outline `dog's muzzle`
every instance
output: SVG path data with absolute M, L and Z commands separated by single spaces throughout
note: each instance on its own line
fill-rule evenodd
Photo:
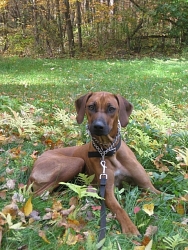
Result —
M 98 135 L 96 136 L 108 135 L 109 133 L 109 128 L 107 124 L 102 120 L 94 120 L 92 124 L 88 126 L 89 132 L 90 130 L 91 135 Z

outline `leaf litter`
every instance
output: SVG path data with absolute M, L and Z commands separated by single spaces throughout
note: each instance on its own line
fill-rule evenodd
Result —
M 53 225 L 64 228 L 64 232 L 62 237 L 58 238 L 59 244 L 73 245 L 86 239 L 88 235 L 94 234 L 89 231 L 85 232 L 84 229 L 88 222 L 95 219 L 94 213 L 100 212 L 100 207 L 94 203 L 85 203 L 81 208 L 79 205 L 79 198 L 73 197 L 69 204 L 69 207 L 63 208 L 61 201 L 55 198 L 52 202 L 52 207 L 44 210 L 38 211 L 36 206 L 33 202 L 32 192 L 26 190 L 25 185 L 21 183 L 15 178 L 16 172 L 15 168 L 9 166 L 12 161 L 18 163 L 28 156 L 32 164 L 37 158 L 40 152 L 37 148 L 40 143 L 44 145 L 46 149 L 53 149 L 71 144 L 66 140 L 67 136 L 73 142 L 80 143 L 82 140 L 78 127 L 74 123 L 75 114 L 67 114 L 67 111 L 56 109 L 54 114 L 46 114 L 42 109 L 38 110 L 34 107 L 30 108 L 22 107 L 20 113 L 10 109 L 10 113 L 4 113 L 0 115 L 2 128 L 0 132 L 0 140 L 1 144 L 4 148 L 0 149 L 1 154 L 6 154 L 6 158 L 0 158 L 0 162 L 3 163 L 4 169 L 3 175 L 0 176 L 0 183 L 2 183 L 0 193 L 0 199 L 5 200 L 10 199 L 10 192 L 12 193 L 11 202 L 3 207 L 0 214 L 0 243 L 3 234 L 10 230 L 21 230 L 35 224 L 35 222 L 45 222 L 46 226 Z M 155 107 L 147 103 L 147 113 L 147 118 L 152 126 L 157 120 L 161 127 L 162 134 L 166 136 L 173 136 L 174 130 L 176 133 L 178 124 L 161 112 Z M 156 155 L 153 163 L 157 170 L 162 173 L 167 172 L 171 173 L 172 166 L 170 162 L 166 162 L 167 148 L 161 144 L 157 144 L 156 141 L 147 140 L 144 142 L 148 149 L 156 150 L 157 147 L 162 147 L 160 154 Z M 171 206 L 173 211 L 182 216 L 181 222 L 174 222 L 178 227 L 187 226 L 186 211 L 185 202 L 187 202 L 187 196 L 182 194 L 179 198 L 173 199 Z M 150 198 L 145 197 L 137 200 L 138 204 L 134 209 L 134 213 L 136 216 L 143 211 L 151 218 L 155 215 L 154 210 L 155 205 Z M 175 145 L 174 150 L 177 162 L 176 166 L 185 179 L 187 175 L 187 148 L 181 149 Z M 146 229 L 142 242 L 138 243 L 142 249 L 151 249 L 153 243 L 152 239 L 153 235 L 157 234 L 157 227 L 149 225 Z M 80 189 L 80 197 L 88 197 L 88 192 L 96 199 L 96 192 L 91 186 L 86 189 Z M 47 236 L 45 227 L 43 228 L 41 224 L 38 234 L 45 243 L 49 244 L 51 243 Z M 30 141 L 35 149 L 27 155 L 27 151 L 23 146 L 26 141 Z M 28 166 L 24 163 L 20 168 L 21 173 L 25 174 L 28 170 Z M 49 193 L 46 193 L 40 198 L 47 202 L 50 198 Z M 144 111 L 139 118 L 139 122 L 145 121 L 146 113 Z M 144 152 L 138 150 L 138 144 L 134 144 L 134 148 L 144 156 Z M 110 220 L 114 219 L 114 215 L 108 214 L 107 216 Z M 173 130 L 169 128 L 171 122 L 174 122 Z M 18 145 L 10 148 L 6 149 L 6 145 Z M 83 211 L 87 211 L 83 220 L 82 216 Z M 143 206 L 139 206 L 139 202 L 145 203 Z M 179 125 L 183 130 L 183 122 Z M 136 112 L 132 117 L 138 117 Z M 75 214 L 80 216 L 75 219 Z M 135 130 L 136 136 L 139 130 Z M 15 192 L 19 186 L 19 192 Z M 154 113 L 155 119 L 151 118 Z M 155 176 L 151 173 L 151 177 Z M 95 232 L 93 237 L 96 237 Z

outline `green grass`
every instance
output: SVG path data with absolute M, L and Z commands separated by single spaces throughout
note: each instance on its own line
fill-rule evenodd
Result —
M 122 134 L 126 139 L 128 144 L 134 151 L 138 159 L 150 173 L 154 186 L 174 197 L 157 197 L 150 194 L 143 194 L 140 189 L 124 185 L 123 193 L 116 192 L 117 198 L 138 227 L 143 237 L 148 225 L 158 226 L 158 231 L 153 237 L 152 250 L 171 249 L 184 250 L 186 244 L 177 243 L 176 247 L 168 245 L 164 240 L 168 237 L 173 237 L 177 235 L 179 239 L 187 239 L 188 235 L 187 226 L 182 224 L 183 219 L 187 214 L 185 192 L 188 188 L 185 176 L 188 166 L 184 166 L 176 159 L 177 155 L 174 149 L 181 149 L 185 152 L 188 147 L 188 111 L 188 61 L 171 59 L 162 60 L 145 58 L 141 60 L 105 60 L 97 61 L 62 59 L 32 59 L 11 57 L 13 58 L 0 58 L 0 106 L 1 110 L 0 117 L 0 140 L 1 144 L 0 169 L 0 190 L 6 190 L 6 199 L 1 198 L 0 209 L 11 203 L 13 194 L 18 192 L 20 183 L 26 184 L 30 172 L 34 161 L 31 156 L 35 150 L 40 155 L 44 150 L 58 146 L 75 145 L 89 140 L 85 133 L 85 124 L 77 125 L 71 116 L 75 113 L 74 102 L 77 97 L 90 91 L 108 91 L 121 94 L 133 103 L 135 109 L 131 117 L 128 127 L 122 130 Z M 24 230 L 9 230 L 6 224 L 1 226 L 4 228 L 1 250 L 11 250 L 26 246 L 29 250 L 42 249 L 50 250 L 55 249 L 85 249 L 89 250 L 96 249 L 95 244 L 98 234 L 99 211 L 95 211 L 91 221 L 87 221 L 80 233 L 87 232 L 92 236 L 73 245 L 61 244 L 66 228 L 56 226 L 56 220 L 47 221 L 43 220 L 33 222 L 29 226 L 27 218 Z M 122 249 L 134 249 L 135 241 L 141 241 L 142 239 L 127 237 L 119 233 L 121 230 L 118 222 L 111 218 L 107 224 L 107 237 L 104 249 L 118 249 L 118 243 Z M 41 217 L 46 214 L 45 207 L 52 207 L 54 200 L 60 199 L 64 208 L 68 208 L 70 197 L 75 195 L 71 190 L 65 192 L 52 194 L 48 200 L 43 201 L 39 198 L 32 198 L 33 209 L 39 211 Z M 135 215 L 133 211 L 135 206 L 142 208 L 143 204 L 153 203 L 155 207 L 153 216 L 149 216 L 142 210 Z M 14 179 L 17 184 L 13 190 L 5 188 L 7 179 Z M 88 217 L 87 212 L 92 210 L 91 206 L 77 215 L 77 219 Z M 46 243 L 38 234 L 39 230 L 44 230 L 50 243 Z M 176 206 L 180 203 L 184 208 L 184 215 L 177 212 Z M 63 114 L 66 109 L 67 121 L 60 119 L 56 114 Z M 100 205 L 99 200 L 88 199 L 95 205 Z M 157 168 L 156 157 L 159 157 L 161 169 Z M 13 222 L 17 223 L 21 219 L 17 215 Z M 13 116 L 13 111 L 17 111 L 17 118 Z M 17 204 L 21 208 L 25 205 L 21 202 Z M 163 170 L 164 165 L 168 167 L 168 171 Z M 80 204 L 85 205 L 84 198 Z M 74 230 L 68 229 L 74 234 Z M 27 167 L 25 172 L 23 167 Z M 28 194 L 24 197 L 28 198 Z
M 95 91 L 108 90 L 112 92 L 119 93 L 125 96 L 136 105 L 139 99 L 145 97 L 156 104 L 165 102 L 166 98 L 170 99 L 176 103 L 186 103 L 187 99 L 188 65 L 188 61 L 174 60 L 165 60 L 149 59 L 128 61 L 122 60 L 114 60 L 96 61 L 80 60 L 40 59 L 32 60 L 25 58 L 21 59 L 15 58 L 10 59 L 1 59 L 0 63 L 1 85 L 1 91 L 3 94 L 18 98 L 21 101 L 29 101 L 28 98 L 34 99 L 34 103 L 47 100 L 53 104 L 62 105 L 74 100 L 79 95 L 91 91 Z

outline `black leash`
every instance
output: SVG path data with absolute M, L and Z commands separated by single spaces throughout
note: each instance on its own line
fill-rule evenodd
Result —
M 99 242 L 105 238 L 106 232 L 106 211 L 105 200 L 103 199 L 101 201 L 100 221 L 100 228 L 98 242 Z M 107 178 L 105 176 L 103 179 L 103 176 L 100 180 L 100 196 L 103 198 L 105 197 L 105 190 L 106 182 Z M 99 249 L 99 250 L 103 247 L 101 247 L 97 249 Z
M 107 178 L 107 174 L 105 172 L 106 167 L 106 163 L 104 159 L 106 155 L 107 156 L 111 156 L 114 155 L 121 145 L 121 139 L 120 137 L 119 141 L 115 147 L 112 147 L 106 150 L 101 152 L 102 149 L 98 150 L 98 146 L 97 149 L 95 143 L 94 146 L 98 151 L 90 152 L 88 152 L 88 156 L 89 158 L 94 157 L 101 157 L 100 165 L 102 166 L 103 170 L 102 174 L 100 174 L 100 195 L 103 199 L 101 201 L 100 221 L 100 228 L 98 242 L 99 244 L 104 238 L 105 240 L 106 230 L 106 209 L 104 197 L 105 197 L 105 190 Z M 101 250 L 103 246 L 99 246 L 98 250 Z

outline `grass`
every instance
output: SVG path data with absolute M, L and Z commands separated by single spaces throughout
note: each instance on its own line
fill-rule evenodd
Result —
M 143 236 L 148 226 L 152 225 L 158 227 L 158 231 L 152 236 L 153 240 L 152 250 L 159 249 L 175 249 L 184 250 L 186 245 L 179 240 L 188 238 L 188 230 L 186 225 L 182 224 L 187 214 L 187 199 L 185 190 L 188 190 L 187 181 L 187 175 L 186 148 L 188 148 L 188 121 L 187 116 L 188 104 L 188 61 L 184 60 L 166 59 L 162 60 L 145 58 L 141 60 L 106 60 L 96 61 L 92 60 L 50 59 L 13 58 L 0 58 L 0 104 L 1 108 L 0 123 L 1 127 L 0 134 L 1 149 L 0 166 L 0 190 L 6 193 L 5 198 L 0 191 L 0 209 L 4 209 L 6 205 L 10 204 L 14 193 L 19 193 L 19 184 L 26 183 L 34 161 L 35 153 L 41 154 L 44 150 L 56 147 L 79 144 L 88 140 L 85 131 L 85 124 L 78 126 L 72 117 L 75 113 L 74 101 L 77 97 L 90 91 L 108 91 L 121 94 L 134 104 L 135 108 L 127 128 L 122 130 L 122 134 L 126 139 L 128 144 L 134 151 L 138 159 L 150 173 L 154 186 L 172 196 L 159 197 L 144 193 L 137 188 L 124 185 L 124 189 L 120 192 L 116 189 L 116 195 L 119 201 L 129 214 L 139 229 Z M 29 224 L 27 217 L 24 230 L 11 230 L 0 221 L 0 225 L 4 228 L 1 249 L 5 250 L 22 249 L 32 250 L 37 249 L 96 249 L 95 244 L 98 233 L 99 211 L 92 211 L 91 205 L 89 208 L 72 216 L 79 221 L 88 217 L 88 211 L 94 213 L 90 221 L 86 221 L 80 233 L 83 237 L 85 231 L 89 236 L 80 242 L 75 240 L 74 244 L 68 245 L 66 240 L 62 244 L 65 227 L 57 227 L 57 219 L 47 221 L 42 219 Z M 107 237 L 104 249 L 134 249 L 136 242 L 140 242 L 144 239 L 127 237 L 119 233 L 121 229 L 117 221 L 111 217 L 107 224 Z M 33 208 L 38 211 L 41 217 L 46 214 L 45 208 L 52 207 L 55 200 L 60 200 L 64 208 L 68 208 L 70 198 L 75 195 L 70 189 L 55 193 L 45 201 L 38 198 L 32 198 Z M 154 216 L 149 216 L 142 208 L 143 204 L 154 204 Z M 5 186 L 7 180 L 15 180 L 15 188 L 11 189 Z M 39 237 L 39 230 L 46 231 L 46 237 L 50 244 L 46 242 L 44 238 Z M 184 161 L 175 150 L 182 149 L 186 156 Z M 99 200 L 88 199 L 95 206 L 100 205 Z M 69 235 L 77 235 L 74 229 L 67 228 Z M 16 216 L 11 218 L 15 224 L 20 221 L 20 217 Z M 138 206 L 142 209 L 138 213 L 134 213 L 134 208 Z M 18 202 L 19 210 L 23 208 L 24 202 Z M 80 204 L 85 205 L 84 198 Z M 178 235 L 178 243 L 174 237 Z M 25 194 L 27 200 L 30 194 Z M 165 241 L 169 236 L 171 241 Z

